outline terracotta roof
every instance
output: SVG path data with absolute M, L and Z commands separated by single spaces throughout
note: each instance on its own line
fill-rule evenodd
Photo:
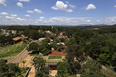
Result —
M 16 41 L 20 39 L 19 37 L 12 38 L 14 39 L 12 40 Z
M 50 35 L 52 35 L 52 36 L 57 34 L 55 33 Z
M 47 55 L 52 55 L 55 56 L 53 55 L 58 56 L 66 56 L 68 54 L 63 52 L 65 51 L 63 51 L 51 50 L 50 49 L 51 52 L 52 53 Z
M 16 37 L 12 39 L 15 41 L 17 41 L 21 39 L 26 39 L 29 38 L 24 36 L 24 35 L 21 35 L 21 37 Z

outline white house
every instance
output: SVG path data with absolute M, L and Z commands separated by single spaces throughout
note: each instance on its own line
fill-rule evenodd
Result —
M 39 42 L 41 42 L 46 38 L 39 38 L 39 40 L 38 38 Z

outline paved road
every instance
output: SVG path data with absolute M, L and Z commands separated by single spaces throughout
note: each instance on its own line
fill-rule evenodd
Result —
M 25 49 L 23 53 L 22 53 L 12 61 L 9 63 L 20 63 L 21 60 L 26 58 L 28 55 L 28 51 L 26 50 Z

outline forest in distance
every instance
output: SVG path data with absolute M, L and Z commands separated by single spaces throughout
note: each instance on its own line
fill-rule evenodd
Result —
M 66 66 L 73 65 L 75 64 L 71 64 L 72 56 L 75 56 L 79 62 L 80 64 L 84 61 L 85 61 L 88 56 L 94 61 L 89 61 L 88 65 L 82 67 L 81 70 L 79 67 L 78 73 L 83 75 L 80 77 L 85 77 L 90 74 L 92 73 L 93 75 L 93 76 L 97 77 L 97 76 L 106 77 L 102 74 L 101 74 L 99 70 L 101 69 L 101 68 L 98 63 L 107 67 L 116 72 L 116 25 L 104 26 L 87 26 L 69 27 L 51 26 L 40 26 L 42 25 L 34 26 L 31 25 L 27 26 L 16 26 L 12 25 L 14 26 L 1 26 L 0 29 L 0 47 L 3 47 L 7 45 L 8 44 L 13 44 L 14 42 L 12 39 L 21 35 L 22 34 L 29 37 L 30 38 L 34 40 L 37 40 L 42 37 L 49 37 L 53 39 L 57 38 L 55 37 L 45 33 L 44 31 L 50 31 L 57 36 L 62 32 L 63 36 L 66 36 L 70 39 L 60 39 L 60 41 L 66 42 L 65 43 L 67 47 L 66 52 L 71 55 L 71 56 L 68 56 L 67 57 L 67 63 L 59 63 L 58 65 L 64 65 L 66 64 Z M 9 35 L 7 36 L 1 31 L 6 30 L 6 32 L 9 32 Z M 73 73 L 69 72 L 69 73 L 74 74 L 78 72 L 76 70 L 72 70 Z M 16 32 L 16 34 L 14 34 L 9 30 L 15 30 Z M 91 68 L 89 72 L 87 72 L 87 67 L 88 69 L 90 65 L 91 65 Z M 48 50 L 53 47 L 51 46 L 49 46 Z M 77 67 L 75 66 L 71 66 L 71 68 Z M 63 68 L 59 66 L 58 69 Z M 96 65 L 95 66 L 95 67 L 93 66 L 91 64 Z M 61 76 L 61 77 L 63 76 L 65 75 L 61 75 Z M 96 74 L 98 75 L 95 76 L 95 74 Z M 57 41 L 59 41 L 58 40 L 54 40 Z M 93 70 L 95 72 L 92 72 Z M 58 74 L 59 76 L 60 76 L 60 74 Z M 45 40 L 48 41 L 50 40 Z M 86 67 L 86 71 L 85 69 Z M 70 64 L 67 64 L 68 63 Z

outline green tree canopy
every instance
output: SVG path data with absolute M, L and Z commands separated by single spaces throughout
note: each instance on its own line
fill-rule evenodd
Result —
M 59 65 L 58 63 L 57 72 L 58 70 L 57 75 L 60 77 L 66 77 L 70 75 L 71 75 L 72 72 L 71 69 L 70 65 L 66 62 L 61 62 Z
M 34 42 L 33 41 L 30 45 L 29 43 L 29 48 L 28 49 L 29 51 L 33 50 L 34 51 L 38 51 L 38 45 L 39 47 L 38 43 Z

